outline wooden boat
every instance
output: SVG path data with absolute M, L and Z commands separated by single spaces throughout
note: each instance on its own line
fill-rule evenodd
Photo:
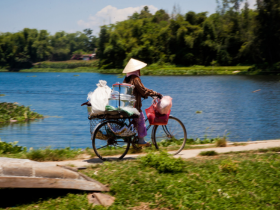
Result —
M 109 191 L 109 189 L 98 181 L 94 180 L 87 176 L 83 174 L 78 172 L 78 170 L 72 169 L 70 167 L 66 167 L 54 166 L 47 163 L 33 161 L 26 159 L 22 159 L 6 158 L 0 157 L 0 188 L 51 188 L 68 189 L 72 189 L 90 191 Z

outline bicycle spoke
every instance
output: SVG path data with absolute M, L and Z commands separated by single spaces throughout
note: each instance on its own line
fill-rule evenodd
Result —
M 98 150 L 109 146 L 107 145 L 105 146 L 103 146 L 99 148 L 97 148 Z
M 173 151 L 170 153 L 174 154 L 178 154 L 184 147 L 187 138 L 187 134 L 184 126 L 182 122 L 178 119 L 174 117 L 170 116 L 169 120 L 167 125 L 161 126 L 157 126 L 155 127 L 153 135 L 155 147 L 158 149 L 166 149 L 169 151 Z
M 118 129 L 124 126 L 121 122 L 108 120 L 99 125 L 98 126 L 95 130 L 92 136 L 92 142 L 93 148 L 96 154 L 100 159 L 104 160 L 106 159 L 102 157 L 110 156 L 114 156 L 114 157 L 118 156 L 119 159 L 123 158 L 129 149 L 130 145 L 130 140 L 128 137 L 126 142 L 120 137 L 116 136 L 113 132 L 112 129 Z M 103 146 L 105 141 L 107 142 L 107 146 Z

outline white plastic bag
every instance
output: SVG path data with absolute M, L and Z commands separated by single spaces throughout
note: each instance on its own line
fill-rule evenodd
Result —
M 161 114 L 168 114 L 168 113 L 172 106 L 172 98 L 169 96 L 162 96 L 164 97 L 160 100 L 159 101 L 156 106 L 156 110 Z
M 90 92 L 87 99 L 91 104 L 91 108 L 92 113 L 97 114 L 101 113 L 105 111 L 105 107 L 108 103 L 108 99 L 110 96 L 111 90 L 112 89 L 107 86 L 107 82 L 103 80 L 99 80 L 99 84 L 98 82 L 97 87 L 94 91 L 95 92 Z

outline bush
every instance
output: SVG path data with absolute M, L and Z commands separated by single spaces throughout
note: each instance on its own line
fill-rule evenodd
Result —
M 36 119 L 39 118 L 43 118 L 43 116 L 37 113 L 30 110 L 30 107 L 26 107 L 22 105 L 21 106 L 16 104 L 17 103 L 11 103 L 3 102 L 1 103 L 0 104 L 0 123 L 4 123 L 9 121 L 11 120 L 15 120 L 19 122 Z
M 171 155 L 166 152 L 162 151 L 159 152 L 161 153 L 150 153 L 145 156 L 141 157 L 140 156 L 140 161 L 143 165 L 148 166 L 155 168 L 158 172 L 163 173 L 172 173 L 181 172 L 183 169 L 185 164 L 183 160 L 181 158 L 177 158 L 171 157 Z
M 227 173 L 236 173 L 238 170 L 238 165 L 234 162 L 231 160 L 225 160 L 221 162 L 220 167 L 221 171 Z
M 99 60 L 91 60 L 87 61 L 81 60 L 71 60 L 69 61 L 60 61 L 52 62 L 48 61 L 42 62 L 35 66 L 35 68 L 50 68 L 67 69 L 71 69 L 75 68 L 84 67 L 97 68 Z
M 5 142 L 2 142 L 0 139 L 0 154 L 8 154 L 6 153 L 14 154 L 22 152 L 25 152 L 27 150 L 26 147 L 20 146 L 17 145 L 18 142 L 9 143 Z
M 214 156 L 219 154 L 215 151 L 213 150 L 212 150 L 210 151 L 203 151 L 198 154 L 201 156 Z
M 61 149 L 51 149 L 50 147 L 46 147 L 48 148 L 42 149 L 30 150 L 27 154 L 26 152 L 26 157 L 29 159 L 37 161 L 56 161 L 63 160 L 76 157 L 80 152 L 82 150 L 78 149 L 70 149 L 70 147 L 65 148 Z
M 227 142 L 226 137 L 220 137 L 222 138 L 218 138 L 215 143 L 216 143 L 216 146 L 219 147 L 226 147 L 227 146 Z

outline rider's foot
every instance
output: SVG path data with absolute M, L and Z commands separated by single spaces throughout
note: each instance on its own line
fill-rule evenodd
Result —
M 138 145 L 139 146 L 147 146 L 145 147 L 150 146 L 151 146 L 151 144 L 145 141 L 143 137 L 141 138 L 139 138 Z
M 145 147 L 150 147 L 152 145 L 148 142 L 144 142 L 146 143 L 138 143 L 138 146 Z

